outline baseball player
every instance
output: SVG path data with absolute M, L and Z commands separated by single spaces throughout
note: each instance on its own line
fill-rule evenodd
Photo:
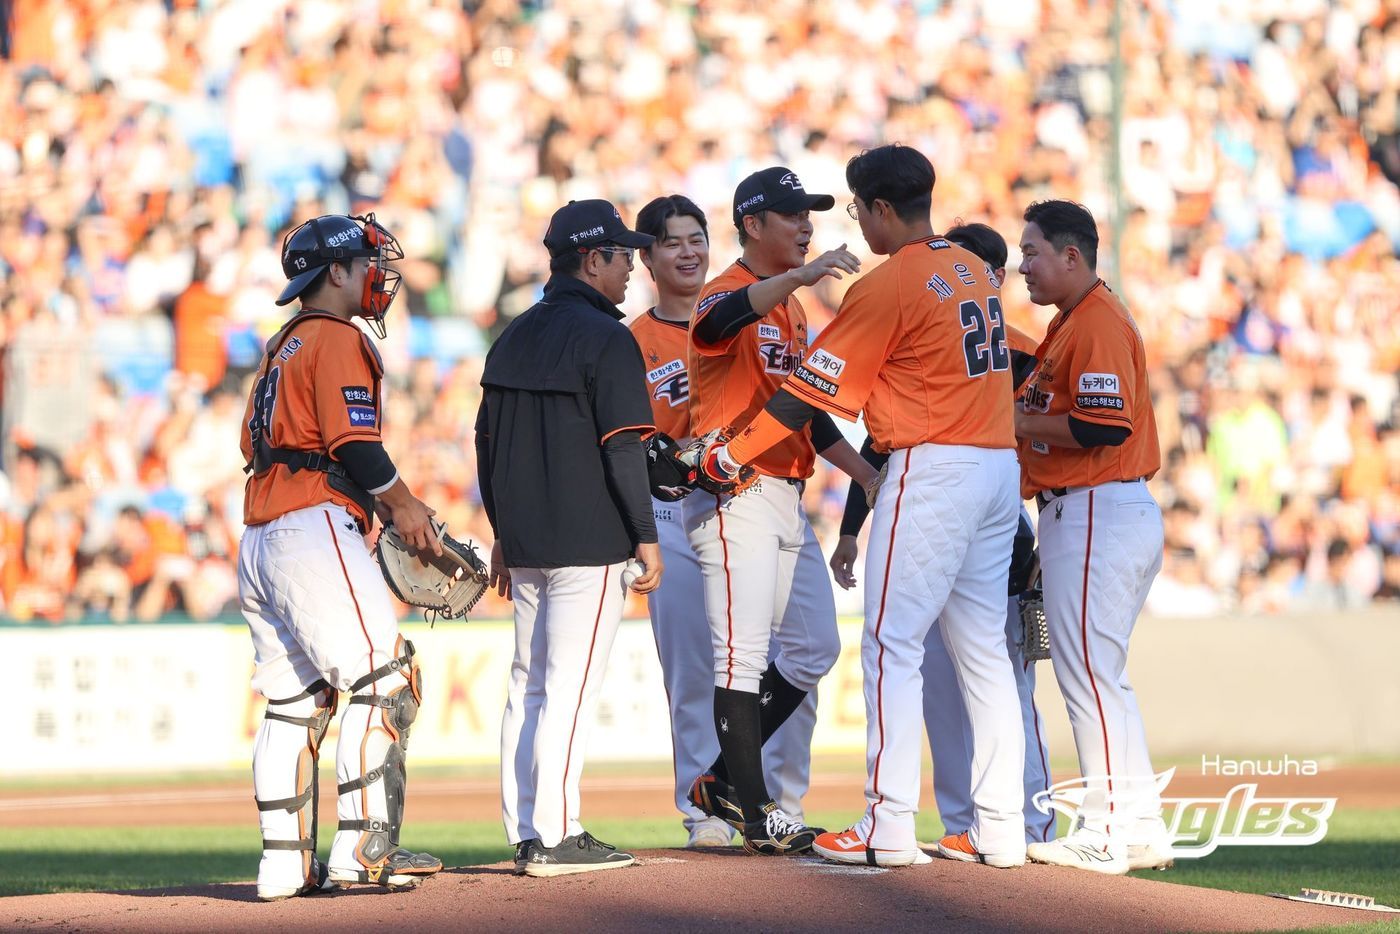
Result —
M 932 754 L 934 797 L 947 835 L 955 836 L 971 828 L 974 811 L 971 793 L 972 738 L 971 725 L 957 685 L 955 669 L 939 627 L 934 626 L 925 639 L 922 670 L 924 723 Z M 1023 783 L 1027 842 L 1046 841 L 1054 837 L 1055 817 L 1036 808 L 1034 796 L 1049 787 L 1048 753 L 1034 701 L 1035 666 L 1020 654 L 1021 594 L 1030 587 L 1034 563 L 1034 531 L 1024 505 L 1013 547 L 1006 621 L 1006 646 L 1016 677 L 1026 744 Z M 863 491 L 854 482 L 849 490 L 839 540 L 830 562 L 837 583 L 848 590 L 855 585 L 854 565 L 858 552 L 857 537 L 869 511 Z M 964 224 L 948 229 L 944 238 L 973 252 L 986 263 L 998 288 L 1004 282 L 1007 248 L 1004 238 L 985 224 Z M 1016 328 L 1007 325 L 1007 342 L 1016 389 L 1032 367 L 1037 343 Z M 869 437 L 860 452 L 875 467 L 883 467 L 889 456 L 875 452 Z
M 714 724 L 721 753 L 713 767 L 694 782 L 689 799 L 706 814 L 722 818 L 741 831 L 746 851 L 773 855 L 807 851 L 817 833 L 771 799 L 764 775 L 762 746 L 801 705 L 839 655 L 834 603 L 820 548 L 800 502 L 817 451 L 837 466 L 873 482 L 876 475 L 827 418 L 785 439 L 754 463 L 759 479 L 739 496 L 696 495 L 685 501 L 683 521 L 702 572 L 714 660 Z M 804 358 L 808 341 L 806 314 L 792 293 L 800 286 L 858 271 L 858 260 L 842 246 L 804 263 L 813 231 L 809 213 L 834 207 L 832 195 L 808 194 L 796 175 L 784 167 L 771 167 L 748 176 L 736 188 L 732 211 L 744 255 L 703 288 L 689 332 L 690 421 L 697 437 L 747 421 Z M 778 650 L 769 663 L 772 642 Z
M 403 256 L 396 239 L 373 219 L 328 215 L 301 224 L 283 240 L 282 269 L 289 280 L 276 304 L 301 299 L 300 311 L 271 339 L 246 410 L 241 448 L 248 465 L 238 569 L 241 608 L 256 649 L 253 687 L 269 700 L 253 753 L 254 784 L 263 840 L 256 894 L 267 901 L 333 889 L 338 882 L 365 882 L 403 889 L 442 869 L 440 859 L 399 847 L 406 777 L 403 755 L 421 697 L 421 679 L 412 644 L 400 638 L 393 604 L 363 537 L 375 512 L 415 547 L 441 551 L 428 519 L 434 513 L 409 491 L 381 444 L 380 357 L 352 319 L 361 316 L 382 340 L 385 314 L 399 287 L 399 275 L 386 264 Z M 342 690 L 351 693 L 337 739 L 338 825 L 327 867 L 317 860 L 317 768 L 320 746 Z
M 634 555 L 645 567 L 630 589 L 647 594 L 659 584 L 663 568 L 651 506 L 642 437 L 654 431 L 640 352 L 616 306 L 624 300 L 636 248 L 650 246 L 653 238 L 628 229 L 611 203 L 597 199 L 571 202 L 554 213 L 544 238 L 552 270 L 541 301 L 514 320 L 492 346 L 482 374 L 483 397 L 475 428 L 482 502 L 497 536 L 492 562 L 493 580 L 514 598 L 516 645 L 503 720 L 501 762 L 503 822 L 521 874 L 546 877 L 629 866 L 634 857 L 594 838 L 580 823 L 579 782 L 588 735 L 628 584 L 624 564 Z
M 1170 853 L 1139 708 L 1126 676 L 1127 642 L 1162 559 L 1163 531 L 1160 511 L 1145 483 L 1160 467 L 1160 455 L 1148 383 L 1143 342 L 1131 315 L 1096 274 L 1097 231 L 1093 217 L 1082 206 L 1066 201 L 1044 201 L 1025 210 L 1021 268 L 1032 302 L 1059 308 L 1036 354 L 1037 364 L 1019 398 L 1015 423 L 1023 469 L 1022 494 L 1038 501 L 1042 585 L 1056 677 L 1066 702 L 1087 792 L 1075 829 L 1062 839 L 1029 847 L 1031 860 L 1112 874 L 1167 864 Z
M 688 800 L 691 785 L 719 756 L 713 718 L 713 655 L 700 568 L 681 521 L 683 503 L 669 495 L 664 499 L 653 497 L 653 510 L 666 574 L 664 583 L 649 596 L 648 605 L 667 693 L 672 729 L 677 805 L 688 833 L 687 848 L 728 846 L 735 830 L 721 818 L 708 816 Z M 689 378 L 686 364 L 688 323 L 708 271 L 709 248 L 707 220 L 698 206 L 682 195 L 656 197 L 638 212 L 636 230 L 656 238 L 653 246 L 641 250 L 642 261 L 653 278 L 658 293 L 657 304 L 630 325 L 643 354 L 654 421 L 659 431 L 684 444 L 689 435 Z M 778 790 L 779 805 L 790 814 L 800 816 L 801 800 L 809 781 L 810 741 L 815 721 L 815 692 L 811 693 L 767 745 L 773 753 L 764 759 L 767 785 Z
M 709 476 L 730 476 L 821 409 L 853 420 L 863 410 L 876 449 L 891 454 L 876 503 L 869 551 L 862 658 L 868 729 L 867 813 L 854 828 L 817 837 L 813 850 L 834 861 L 893 866 L 929 861 L 916 845 L 914 822 L 919 792 L 921 666 L 927 632 L 936 622 L 941 626 L 972 727 L 972 824 L 968 831 L 939 841 L 940 854 L 1010 868 L 1025 862 L 1022 777 L 1024 746 L 1015 678 L 1004 644 L 1007 575 L 1018 514 L 1018 475 L 1010 406 L 1011 374 L 997 285 L 983 260 L 932 232 L 929 216 L 935 172 L 926 157 L 909 147 L 889 144 L 857 155 L 846 166 L 854 213 L 872 250 L 891 258 L 851 286 L 836 317 L 763 411 L 729 443 L 712 443 L 699 463 Z

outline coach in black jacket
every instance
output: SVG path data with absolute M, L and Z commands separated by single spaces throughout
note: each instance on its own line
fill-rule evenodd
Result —
M 625 599 L 624 564 L 633 555 L 646 567 L 631 589 L 644 594 L 658 586 L 662 570 L 641 439 L 654 430 L 640 352 L 616 305 L 624 299 L 635 250 L 654 238 L 628 229 L 607 200 L 572 201 L 554 214 L 544 240 L 552 258 L 543 299 L 510 324 L 488 353 L 482 380 L 484 394 L 476 425 L 480 492 L 496 537 L 492 563 L 493 583 L 514 598 L 516 646 L 502 728 L 502 815 L 520 874 L 550 876 L 631 865 L 633 857 L 593 838 L 579 825 L 579 782 L 588 730 Z

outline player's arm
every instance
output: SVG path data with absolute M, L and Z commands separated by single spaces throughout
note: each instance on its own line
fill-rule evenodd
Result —
M 1092 327 L 1081 324 L 1076 343 L 1066 364 L 1070 377 L 1069 390 L 1073 400 L 1069 412 L 1053 415 L 1037 413 L 1017 404 L 1015 418 L 1017 436 L 1070 449 L 1122 445 L 1131 434 L 1131 377 L 1134 366 L 1131 335 L 1126 327 Z
M 769 314 L 799 287 L 813 285 L 824 277 L 843 278 L 843 273 L 853 274 L 859 271 L 860 262 L 843 244 L 839 247 L 826 252 L 803 266 L 766 278 L 735 291 L 702 298 L 697 307 L 697 316 L 692 332 L 694 342 L 703 346 L 724 346 L 745 328 Z
M 403 481 L 381 442 L 378 409 L 372 391 L 374 379 L 361 342 L 365 341 L 357 329 L 326 328 L 318 339 L 313 374 L 313 387 L 319 431 L 326 442 L 327 453 L 340 464 L 357 486 L 376 497 L 375 513 L 382 517 L 393 523 L 406 543 L 417 549 L 429 549 L 441 555 L 441 546 L 428 520 L 435 512 L 415 497 Z
M 728 443 L 716 446 L 711 456 L 702 458 L 701 465 L 717 480 L 732 479 L 738 472 L 740 466 L 751 462 L 795 432 L 812 423 L 813 447 L 828 461 L 866 489 L 878 481 L 878 472 L 862 459 L 843 437 L 827 413 L 780 388 L 757 416 Z
M 606 483 L 627 529 L 636 555 L 647 568 L 633 586 L 635 592 L 645 594 L 659 585 L 662 567 L 642 438 L 655 430 L 650 403 L 645 388 L 645 372 L 640 349 L 627 330 L 621 327 L 601 348 L 591 392 L 591 402 L 600 445 Z
M 1083 420 L 1070 413 L 1055 415 L 1048 415 L 1026 410 L 1018 405 L 1016 416 L 1016 436 L 1066 448 L 1088 448 L 1100 446 L 1119 446 L 1127 440 L 1131 432 L 1127 426 L 1111 426 Z
M 829 563 L 837 583 L 845 589 L 849 589 L 855 585 L 854 565 L 859 553 L 858 536 L 871 508 L 867 491 L 853 480 L 849 487 L 839 531 L 839 538 Z M 890 454 L 874 451 L 872 436 L 867 436 L 858 454 L 877 471 L 885 468 Z

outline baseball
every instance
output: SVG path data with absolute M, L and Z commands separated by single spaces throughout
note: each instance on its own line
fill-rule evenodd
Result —
M 646 566 L 637 559 L 633 558 L 628 560 L 622 572 L 622 581 L 625 588 L 632 589 L 634 582 L 646 573 Z

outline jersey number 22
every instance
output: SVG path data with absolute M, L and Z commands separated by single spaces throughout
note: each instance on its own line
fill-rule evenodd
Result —
M 987 298 L 987 307 L 985 313 L 975 300 L 965 300 L 959 306 L 959 318 L 964 331 L 963 344 L 968 376 L 972 378 L 980 377 L 991 371 L 1003 371 L 1008 369 L 1010 361 L 1005 338 L 1005 328 L 1000 300 L 996 295 Z

